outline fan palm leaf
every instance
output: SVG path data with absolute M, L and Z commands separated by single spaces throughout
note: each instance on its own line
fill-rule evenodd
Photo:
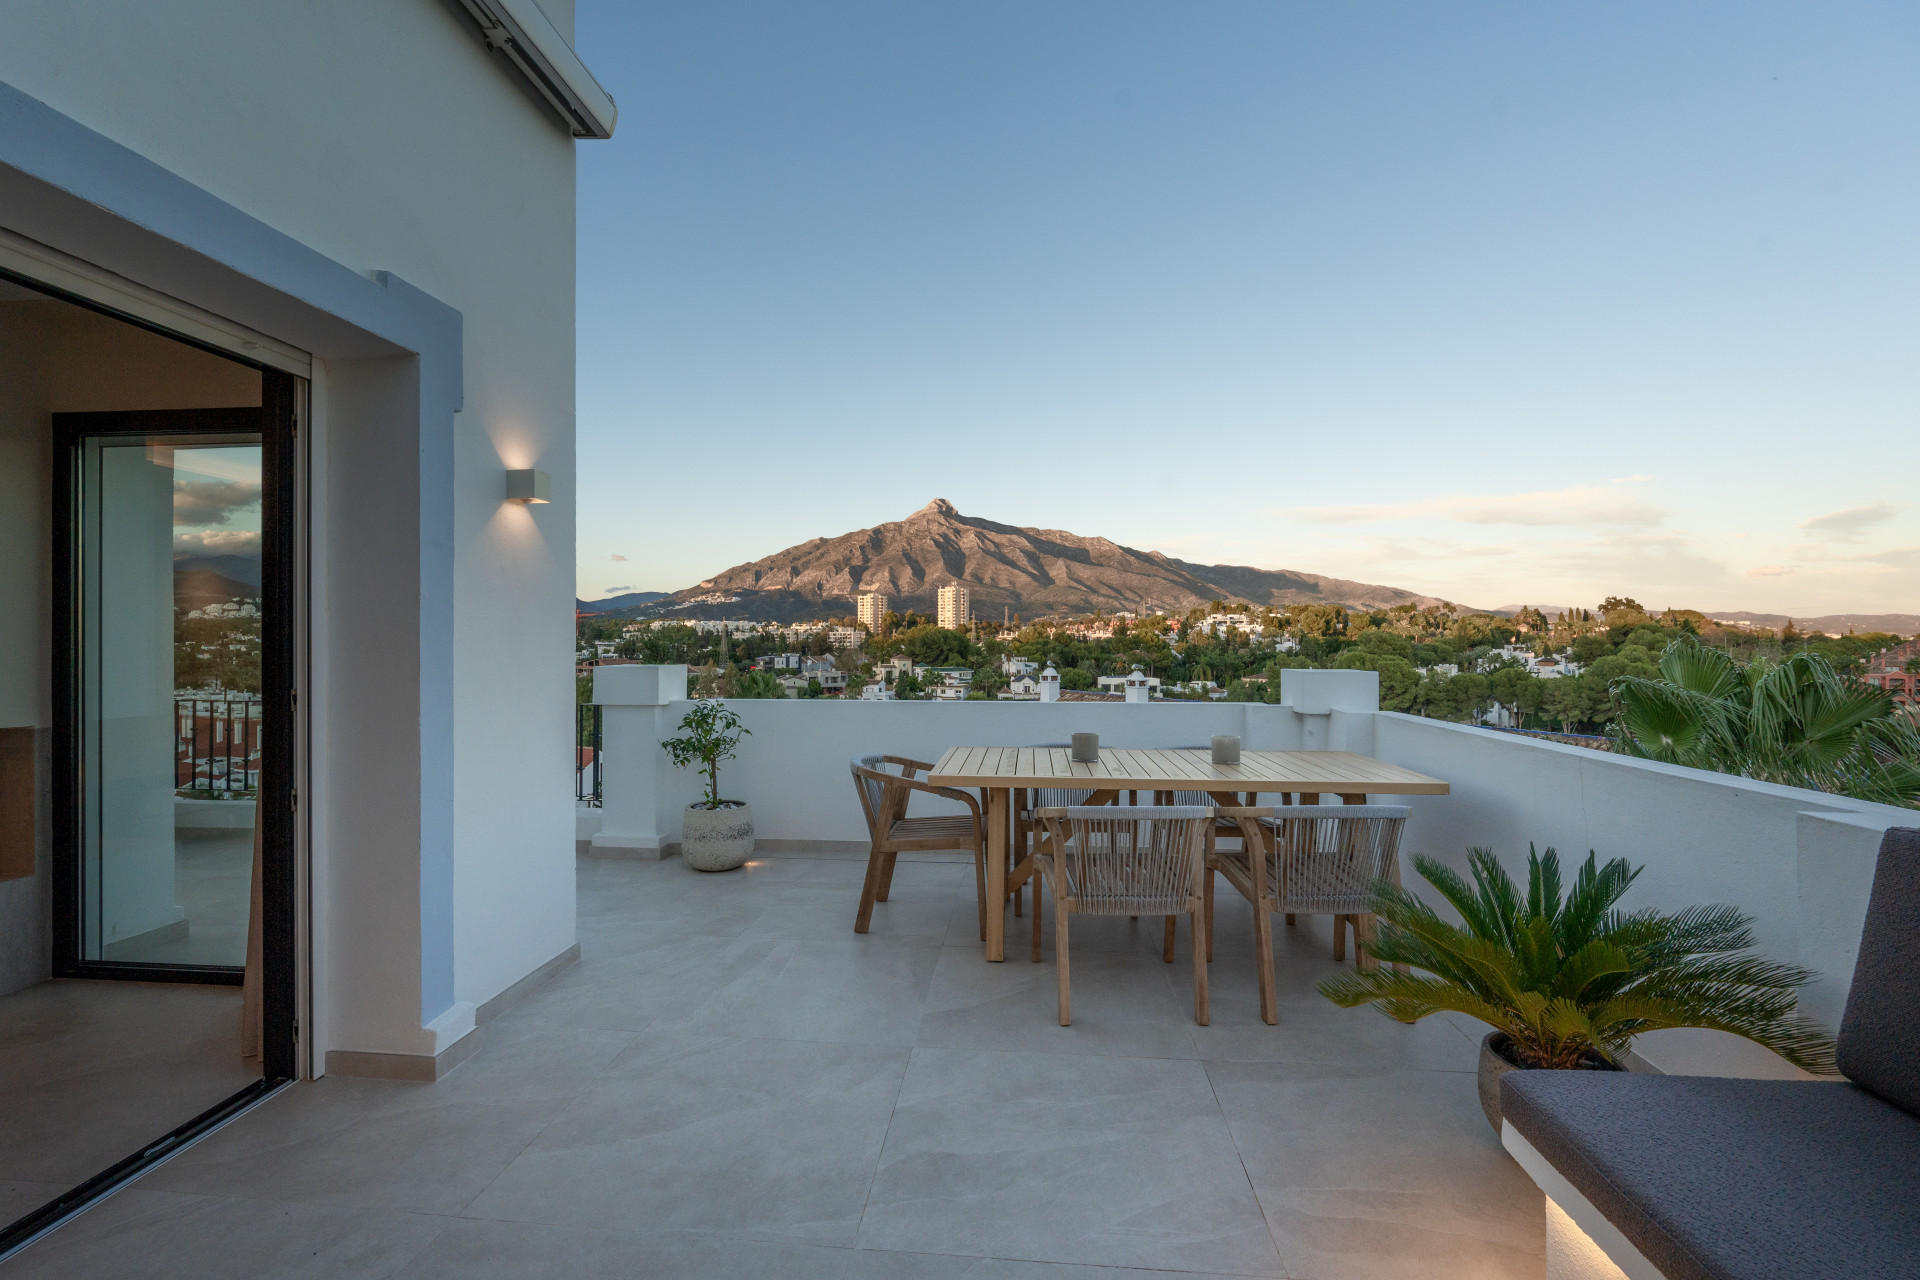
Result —
M 1908 807 L 1920 807 L 1920 731 L 1887 693 L 1840 674 L 1819 654 L 1802 650 L 1777 663 L 1761 656 L 1743 667 L 1688 634 L 1672 642 L 1660 657 L 1658 679 L 1624 675 L 1611 686 L 1620 709 L 1613 733 L 1620 750 L 1640 757 Z

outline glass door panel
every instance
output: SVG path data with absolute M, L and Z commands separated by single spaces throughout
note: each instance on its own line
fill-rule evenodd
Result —
M 239 968 L 246 963 L 261 749 L 261 447 L 258 436 L 224 434 L 209 436 L 108 435 L 83 438 L 79 451 L 78 659 L 80 802 L 79 958 L 123 964 Z

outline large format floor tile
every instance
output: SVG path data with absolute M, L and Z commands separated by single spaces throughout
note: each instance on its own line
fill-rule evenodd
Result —
M 911 1045 L 917 1033 L 942 949 L 937 940 L 852 935 L 850 928 L 846 933 L 782 943 L 766 964 L 715 992 L 684 1018 L 662 1022 L 662 1026 L 705 1034 L 737 1035 L 864 1044 Z
M 0 1179 L 59 1184 L 63 1191 L 138 1150 L 259 1079 L 258 1062 L 241 1057 L 239 1031 L 241 996 L 238 987 L 93 980 L 54 980 L 0 997 Z
M 1312 1280 L 1418 1275 L 1438 1277 L 1537 1277 L 1544 1265 L 1544 1212 L 1541 1194 L 1500 1145 L 1479 1108 L 1473 1075 L 1352 1063 L 1210 1062 L 1206 1068 L 1289 1273 Z
M 393 1275 L 448 1224 L 448 1219 L 388 1210 L 167 1194 L 135 1188 L 119 1193 L 8 1263 L 3 1272 L 11 1280 L 151 1280 L 155 1277 L 190 1277 L 194 1280 L 254 1280 L 258 1277 L 281 1277 L 290 1280 L 380 1280 Z
M 527 1280 L 531 1277 L 563 1277 L 567 1280 L 632 1280 L 637 1277 L 672 1277 L 676 1280 L 746 1280 L 749 1276 L 781 1280 L 842 1280 L 848 1273 L 851 1250 L 687 1232 L 622 1232 L 572 1225 L 465 1219 L 453 1222 L 399 1272 L 396 1280 Z
M 900 1048 L 649 1032 L 642 1036 L 466 1209 L 471 1216 L 619 1228 L 642 1224 L 658 1230 L 693 1229 L 834 1244 L 853 1244 L 908 1055 Z
M 1030 917 L 1008 917 L 1009 960 L 988 965 L 981 952 L 970 859 L 942 855 L 903 860 L 867 936 L 851 932 L 865 858 L 773 855 L 728 875 L 699 875 L 679 863 L 580 861 L 580 960 L 485 1029 L 478 1053 L 434 1086 L 332 1078 L 290 1089 L 14 1260 L 0 1274 L 41 1276 L 684 1277 L 774 1276 L 829 1280 L 1140 1280 L 1166 1274 L 1345 1280 L 1538 1276 L 1544 1264 L 1542 1198 L 1487 1129 L 1473 1089 L 1478 1027 L 1447 1015 L 1404 1027 L 1370 1010 L 1336 1009 L 1315 988 L 1336 973 L 1326 919 L 1274 929 L 1279 1026 L 1259 1021 L 1250 912 L 1230 893 L 1219 897 L 1210 1026 L 1193 1023 L 1188 926 L 1165 964 L 1159 918 L 1073 920 L 1074 1024 L 1057 1025 L 1050 912 L 1042 964 L 1029 961 Z M 0 1183 L 0 1206 L 35 1201 L 44 1183 Z M 15 1022 L 12 1044 L 31 1041 L 33 1026 Z
M 916 1048 L 898 1101 L 860 1233 L 868 1248 L 1262 1275 L 1284 1274 L 1203 1067 L 1193 1061 Z
M 1128 949 L 1074 951 L 1070 957 L 1072 1023 L 1066 1027 L 1059 1025 L 1056 970 L 1050 953 L 1041 965 L 1012 950 L 1004 963 L 988 964 L 978 944 L 943 948 L 915 1043 L 929 1047 L 982 1048 L 1049 1053 L 1193 1059 L 1199 1055 L 1195 1047 L 1190 964 L 1164 965 L 1157 952 Z
M 143 1178 L 141 1187 L 181 1192 L 443 1214 L 458 1213 L 558 1115 L 568 1099 L 553 1095 L 492 1100 L 455 1087 L 328 1078 L 292 1087 Z

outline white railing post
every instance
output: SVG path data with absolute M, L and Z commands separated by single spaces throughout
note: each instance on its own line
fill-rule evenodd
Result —
M 684 664 L 657 665 L 627 664 L 594 668 L 593 701 L 603 707 L 602 742 L 602 829 L 589 841 L 589 856 L 659 860 L 678 831 L 663 831 L 660 820 L 661 774 L 665 757 L 658 743 L 672 734 L 666 722 L 668 704 L 686 699 L 688 670 Z
M 1288 669 L 1282 671 L 1282 705 L 1290 707 L 1300 715 L 1303 750 L 1351 750 L 1366 754 L 1372 752 L 1372 716 L 1379 711 L 1379 673 L 1356 669 Z

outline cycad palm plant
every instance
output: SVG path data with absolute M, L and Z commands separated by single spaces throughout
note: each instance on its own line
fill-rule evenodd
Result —
M 1622 749 L 1630 755 L 1891 804 L 1920 807 L 1920 731 L 1885 691 L 1842 676 L 1822 656 L 1802 650 L 1777 663 L 1761 656 L 1741 667 L 1725 651 L 1705 646 L 1689 635 L 1674 640 L 1660 656 L 1660 678 L 1621 677 L 1612 686 L 1622 708 L 1614 733 Z
M 1621 857 L 1601 866 L 1592 852 L 1563 896 L 1559 858 L 1551 847 L 1542 855 L 1529 850 L 1528 887 L 1523 895 L 1489 849 L 1473 849 L 1469 857 L 1473 884 L 1432 857 L 1415 856 L 1415 868 L 1461 914 L 1463 926 L 1451 925 L 1413 893 L 1381 881 L 1375 887 L 1373 907 L 1381 927 L 1370 949 L 1376 958 L 1425 971 L 1405 974 L 1384 968 L 1353 972 L 1320 984 L 1321 993 L 1345 1008 L 1369 1003 L 1404 1023 L 1444 1010 L 1467 1014 L 1507 1034 L 1517 1066 L 1577 1068 L 1597 1053 L 1616 1065 L 1637 1033 L 1677 1027 L 1709 1028 L 1748 1037 L 1810 1072 L 1833 1071 L 1833 1042 L 1819 1026 L 1795 1015 L 1795 992 L 1813 976 L 1805 970 L 1745 953 L 1752 944 L 1751 920 L 1730 906 L 1697 906 L 1671 915 L 1649 910 L 1622 912 L 1615 905 L 1640 872 Z

